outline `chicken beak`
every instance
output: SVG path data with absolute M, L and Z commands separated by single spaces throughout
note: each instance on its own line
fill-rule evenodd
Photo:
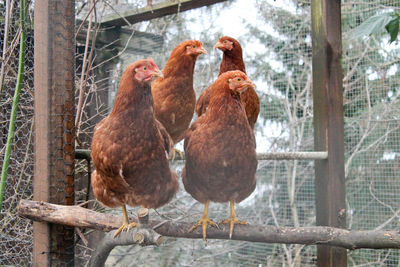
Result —
M 152 72 L 153 77 L 157 77 L 164 78 L 164 76 L 161 70 L 154 70 L 154 72 Z
M 201 46 L 202 47 L 199 47 L 197 51 L 199 55 L 200 54 L 208 54 L 206 50 Z
M 240 87 L 239 92 L 240 93 L 242 93 L 251 88 L 253 89 L 257 87 L 256 86 L 250 79 L 248 79 L 244 81 L 243 82 Z
M 256 85 L 250 80 L 248 87 L 254 89 L 256 88 Z
M 220 49 L 224 47 L 222 43 L 218 41 L 213 48 L 215 50 L 216 49 Z

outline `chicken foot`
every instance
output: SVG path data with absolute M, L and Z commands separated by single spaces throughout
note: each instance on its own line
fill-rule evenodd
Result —
M 183 152 L 175 148 L 172 149 L 172 153 L 171 160 L 174 161 L 177 153 L 178 155 L 179 153 L 179 158 L 177 159 L 184 159 L 184 157 Z
M 123 216 L 123 222 L 122 226 L 118 229 L 114 235 L 114 239 L 115 238 L 124 230 L 126 230 L 128 231 L 132 228 L 136 227 L 138 224 L 135 222 L 129 223 L 129 221 L 127 213 L 126 206 L 124 205 L 122 206 Z
M 230 230 L 229 234 L 230 240 L 232 237 L 234 226 L 236 224 L 248 225 L 248 222 L 244 221 L 241 221 L 236 217 L 234 209 L 234 202 L 232 199 L 230 202 L 230 217 L 227 219 L 220 222 L 223 224 L 230 224 Z
M 211 225 L 212 226 L 217 227 L 217 224 L 209 218 L 208 213 L 208 209 L 210 201 L 211 200 L 207 200 L 205 204 L 203 215 L 201 219 L 193 226 L 191 228 L 189 231 L 190 232 L 194 231 L 197 227 L 202 226 L 203 233 L 202 231 L 203 236 L 203 240 L 206 241 L 206 233 L 207 225 Z

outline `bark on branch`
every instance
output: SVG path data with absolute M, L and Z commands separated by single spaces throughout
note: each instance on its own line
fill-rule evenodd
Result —
M 389 230 L 370 230 L 362 231 L 341 229 L 337 228 L 320 226 L 310 227 L 300 227 L 296 228 L 290 227 L 260 226 L 254 225 L 236 225 L 232 238 L 234 240 L 269 243 L 301 244 L 312 245 L 322 244 L 326 245 L 342 247 L 349 249 L 371 248 L 375 249 L 392 248 L 400 248 L 400 236 L 399 231 Z M 21 200 L 18 209 L 19 215 L 37 221 L 41 221 L 78 227 L 83 227 L 95 229 L 103 231 L 110 231 L 119 227 L 122 223 L 122 216 L 98 213 L 78 206 L 65 206 L 26 200 Z M 201 228 L 189 233 L 188 231 L 194 223 L 182 222 L 155 221 L 151 220 L 147 223 L 159 234 L 165 236 L 183 238 L 202 238 Z M 229 239 L 229 227 L 221 224 L 219 229 L 215 228 L 211 228 L 207 229 L 207 239 Z
M 121 232 L 115 239 L 114 236 L 116 230 L 111 231 L 106 234 L 93 253 L 91 257 L 89 262 L 88 267 L 92 267 L 103 266 L 107 259 L 112 249 L 117 246 L 138 244 L 142 246 L 154 245 L 158 246 L 162 241 L 162 236 L 150 229 L 142 228 L 134 228 L 127 232 Z

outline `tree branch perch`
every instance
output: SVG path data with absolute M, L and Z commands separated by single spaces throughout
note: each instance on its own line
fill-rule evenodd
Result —
M 129 231 L 125 232 L 126 231 L 121 232 L 115 239 L 114 236 L 116 230 L 112 230 L 106 234 L 93 253 L 91 257 L 89 262 L 88 267 L 104 266 L 104 264 L 113 248 L 117 246 L 138 244 L 142 246 L 155 245 L 157 246 L 161 244 L 162 240 L 162 236 L 150 229 L 142 228 L 134 228 Z
M 341 229 L 337 228 L 320 226 L 308 227 L 282 227 L 250 225 L 237 225 L 233 234 L 232 239 L 252 242 L 273 243 L 298 244 L 314 245 L 321 244 L 341 247 L 349 249 L 372 248 L 372 249 L 395 248 L 400 248 L 400 238 L 399 231 L 389 230 L 366 230 L 362 231 Z M 117 216 L 109 214 L 104 214 L 76 206 L 66 206 L 27 200 L 21 200 L 18 209 L 18 215 L 34 220 L 66 225 L 77 227 L 83 227 L 95 229 L 102 231 L 110 231 L 119 227 L 122 223 L 122 216 Z M 151 227 L 159 234 L 163 236 L 182 238 L 202 238 L 201 229 L 197 229 L 191 233 L 187 232 L 194 223 L 186 222 L 167 222 L 149 220 L 148 225 Z M 221 224 L 219 229 L 215 228 L 211 228 L 207 229 L 207 239 L 229 239 L 229 227 Z

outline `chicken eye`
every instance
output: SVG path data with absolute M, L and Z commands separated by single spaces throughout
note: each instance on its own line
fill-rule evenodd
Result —
M 147 69 L 147 67 L 143 67 L 143 70 L 146 71 Z
M 239 81 L 243 80 L 241 78 L 237 78 L 237 81 L 241 82 Z
M 227 40 L 224 40 L 223 43 L 226 44 L 227 42 Z

